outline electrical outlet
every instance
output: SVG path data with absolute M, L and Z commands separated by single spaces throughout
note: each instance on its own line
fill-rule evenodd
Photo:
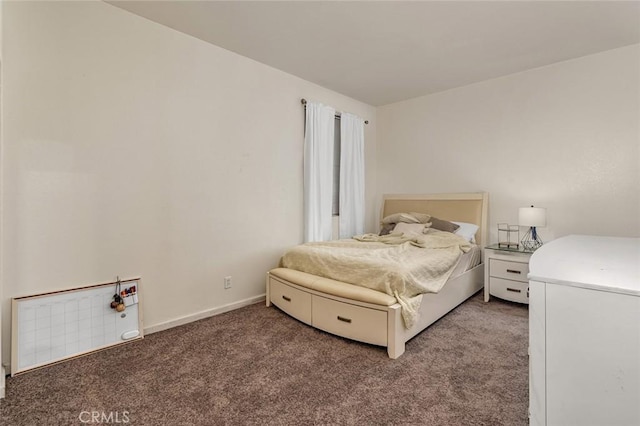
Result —
M 227 289 L 231 288 L 232 284 L 232 277 L 230 276 L 228 276 L 224 278 L 224 288 Z

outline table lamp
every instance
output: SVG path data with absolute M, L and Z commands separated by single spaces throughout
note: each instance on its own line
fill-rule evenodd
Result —
M 536 227 L 542 227 L 546 226 L 546 208 L 536 208 L 532 205 L 531 207 L 525 207 L 519 208 L 519 226 L 528 227 L 530 228 L 521 240 L 522 245 L 524 249 L 532 251 L 540 247 L 543 243 L 537 232 Z

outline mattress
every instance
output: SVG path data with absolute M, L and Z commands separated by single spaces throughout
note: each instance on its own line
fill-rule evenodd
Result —
M 346 283 L 287 268 L 277 268 L 270 271 L 270 274 L 278 277 L 292 283 L 315 290 L 338 296 L 371 303 L 389 306 L 396 299 L 384 293 L 351 284 Z M 480 247 L 473 244 L 471 248 L 467 253 L 463 253 L 460 257 L 448 281 L 452 280 L 477 266 L 481 263 L 481 251 Z M 377 293 L 379 297 L 387 298 L 392 301 L 385 300 L 382 302 L 378 300 L 371 300 L 370 293 Z

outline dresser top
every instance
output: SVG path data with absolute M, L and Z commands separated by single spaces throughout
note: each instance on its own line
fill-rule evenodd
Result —
M 554 240 L 542 246 L 532 255 L 529 266 L 530 270 L 529 280 L 581 287 L 640 296 L 640 238 L 603 237 L 599 236 L 573 235 Z

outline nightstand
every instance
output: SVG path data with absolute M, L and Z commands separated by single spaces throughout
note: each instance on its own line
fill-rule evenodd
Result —
M 484 301 L 488 302 L 491 295 L 503 299 L 515 302 L 529 304 L 529 284 L 528 280 L 529 266 L 529 261 L 533 252 L 529 251 L 525 251 L 521 248 L 515 248 L 499 247 L 497 243 L 485 248 L 484 259 L 485 257 L 485 272 Z

